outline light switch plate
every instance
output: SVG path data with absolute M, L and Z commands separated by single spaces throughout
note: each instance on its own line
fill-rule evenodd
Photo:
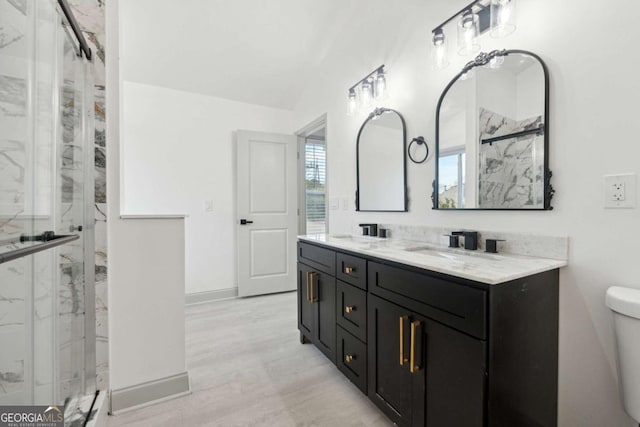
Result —
M 342 208 L 345 212 L 346 211 L 349 209 L 349 200 L 347 198 L 343 198 L 342 201 Z
M 213 200 L 205 200 L 204 203 L 204 211 L 207 212 L 213 212 L 214 208 L 214 205 Z
M 338 198 L 331 198 L 329 202 L 329 206 L 330 210 L 338 210 L 340 201 Z
M 604 177 L 604 207 L 609 209 L 626 208 L 636 208 L 636 184 L 637 178 L 635 173 L 628 173 L 630 174 L 606 175 Z

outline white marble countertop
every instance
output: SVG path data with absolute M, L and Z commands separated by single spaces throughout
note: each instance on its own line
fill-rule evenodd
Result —
M 567 261 L 552 259 L 500 253 L 496 254 L 491 254 L 480 251 L 470 251 L 462 249 L 452 249 L 418 241 L 389 238 L 383 239 L 377 237 L 315 234 L 298 236 L 299 240 L 322 244 L 333 248 L 345 250 L 445 274 L 492 285 L 498 284 L 539 273 L 567 266 Z

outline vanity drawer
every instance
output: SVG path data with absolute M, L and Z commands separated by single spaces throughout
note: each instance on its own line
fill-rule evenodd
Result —
M 348 332 L 338 326 L 337 329 L 337 368 L 354 383 L 363 393 L 367 393 L 367 346 Z
M 486 314 L 487 294 L 485 290 L 473 288 L 424 273 L 418 273 L 387 265 L 371 262 L 368 263 L 369 290 L 374 294 L 391 301 L 459 330 L 481 339 L 486 339 Z
M 366 292 L 348 284 L 338 281 L 337 284 L 337 301 L 336 305 L 337 311 L 336 316 L 338 324 L 365 343 L 366 337 L 367 305 L 366 307 L 367 296 Z
M 310 266 L 322 272 L 335 276 L 336 254 L 334 251 L 310 244 L 302 242 L 298 242 L 298 261 Z
M 362 258 L 341 253 L 337 253 L 337 269 L 336 278 L 365 290 L 367 289 L 367 284 L 366 279 L 367 275 L 366 264 L 366 260 Z

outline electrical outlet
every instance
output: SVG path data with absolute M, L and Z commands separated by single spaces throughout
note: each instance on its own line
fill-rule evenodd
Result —
M 213 212 L 214 208 L 213 200 L 205 200 L 204 203 L 204 211 L 207 212 Z
M 636 204 L 636 174 L 621 174 L 617 175 L 604 175 L 604 204 L 605 208 L 635 208 Z
M 625 183 L 623 182 L 618 182 L 613 184 L 612 197 L 613 201 L 620 202 L 625 200 Z

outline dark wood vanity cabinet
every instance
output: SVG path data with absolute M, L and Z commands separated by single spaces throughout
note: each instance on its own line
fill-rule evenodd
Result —
M 369 301 L 369 385 L 368 396 L 399 426 L 483 426 L 485 383 L 485 341 L 475 339 L 418 314 L 372 295 Z
M 336 356 L 336 318 L 335 314 L 336 282 L 335 277 L 298 262 L 298 325 L 301 336 L 301 342 L 309 341 L 318 347 L 334 364 Z
M 498 285 L 487 285 L 383 260 L 335 252 L 336 259 L 358 263 L 358 278 L 335 282 L 335 346 L 337 367 L 356 385 L 398 426 L 459 427 L 502 426 L 557 426 L 558 296 L 559 273 L 556 269 Z M 313 336 L 315 317 L 313 304 L 306 308 L 306 274 L 313 269 L 299 263 L 299 326 L 302 336 Z M 326 355 L 326 344 L 312 340 Z M 321 247 L 302 242 L 298 245 Z M 338 261 L 335 266 L 340 270 L 342 261 Z M 309 292 L 316 292 L 312 285 Z

